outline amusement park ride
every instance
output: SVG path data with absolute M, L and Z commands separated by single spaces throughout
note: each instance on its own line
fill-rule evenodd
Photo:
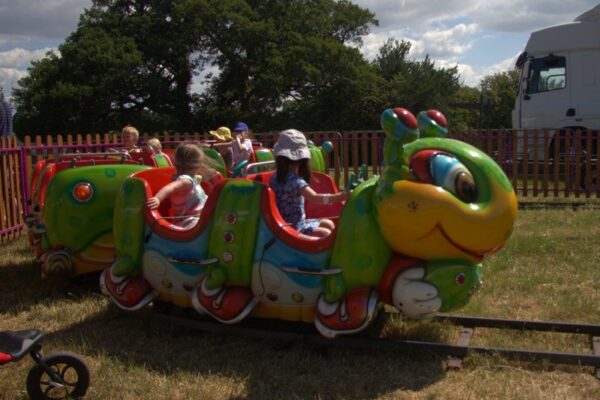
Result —
M 168 200 L 155 211 L 146 207 L 146 200 L 172 179 L 174 167 L 161 167 L 151 158 L 143 165 L 124 156 L 79 155 L 37 164 L 32 185 L 34 213 L 28 219 L 31 241 L 39 255 L 42 275 L 62 273 L 70 276 L 99 271 L 101 290 L 121 309 L 135 312 L 153 303 L 155 309 L 184 308 L 209 318 L 192 319 L 154 313 L 159 317 L 213 331 L 225 331 L 265 337 L 269 330 L 250 328 L 246 320 L 274 319 L 313 324 L 319 334 L 282 331 L 276 333 L 284 339 L 369 348 L 421 347 L 462 358 L 467 351 L 490 352 L 600 367 L 600 326 L 460 317 L 444 315 L 465 305 L 481 284 L 484 257 L 500 250 L 509 239 L 517 213 L 517 201 L 511 183 L 498 165 L 481 150 L 462 142 L 447 138 L 447 121 L 443 114 L 434 110 L 420 112 L 417 117 L 401 107 L 383 111 L 380 121 L 385 135 L 382 175 L 354 182 L 351 195 L 344 205 L 307 206 L 307 218 L 331 218 L 337 227 L 331 236 L 320 238 L 300 234 L 283 220 L 275 204 L 275 197 L 268 184 L 272 171 L 251 171 L 251 164 L 241 178 L 225 178 L 226 171 L 210 182 L 201 182 L 209 198 L 197 224 L 186 230 L 174 224 Z M 592 336 L 595 355 L 538 352 L 468 347 L 473 326 L 577 332 Z M 367 339 L 356 334 L 368 327 L 384 306 L 410 319 L 430 317 L 448 320 L 466 327 L 457 345 Z M 325 143 L 321 148 L 311 146 L 313 177 L 310 184 L 318 193 L 335 193 L 339 191 L 333 180 L 323 172 L 323 154 L 331 144 Z M 264 168 L 271 154 L 253 166 Z

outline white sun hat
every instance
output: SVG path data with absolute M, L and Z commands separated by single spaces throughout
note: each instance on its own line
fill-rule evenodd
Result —
M 306 138 L 303 133 L 295 129 L 288 129 L 279 133 L 278 139 L 273 148 L 273 152 L 275 156 L 283 156 L 295 161 L 303 159 L 310 159 L 311 157 Z

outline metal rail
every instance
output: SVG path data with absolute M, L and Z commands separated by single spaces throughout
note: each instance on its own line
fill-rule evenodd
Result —
M 560 209 L 571 209 L 575 211 L 582 209 L 596 209 L 600 208 L 600 202 L 537 202 L 529 202 L 525 201 L 518 204 L 519 209 L 528 210 Z
M 267 325 L 255 320 L 248 320 L 234 326 L 221 324 L 212 320 L 184 317 L 173 314 L 151 312 L 149 310 L 136 314 L 150 321 L 155 321 L 171 325 L 176 325 L 209 332 L 262 339 L 290 342 L 298 342 L 327 347 L 331 346 L 373 351 L 371 350 L 413 352 L 427 352 L 451 357 L 447 364 L 448 368 L 460 368 L 464 357 L 470 353 L 489 355 L 496 354 L 506 358 L 522 361 L 535 361 L 546 360 L 552 363 L 596 367 L 595 375 L 600 379 L 600 325 L 567 323 L 547 321 L 535 321 L 440 315 L 435 320 L 448 322 L 465 327 L 459 336 L 458 344 L 449 344 L 423 341 L 347 336 L 329 339 L 318 334 L 311 325 L 269 320 Z M 474 332 L 474 327 L 576 333 L 590 335 L 593 354 L 587 354 L 476 346 L 470 346 L 469 342 Z

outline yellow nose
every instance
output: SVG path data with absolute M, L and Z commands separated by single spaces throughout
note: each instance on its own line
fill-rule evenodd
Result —
M 427 260 L 452 259 L 468 259 L 474 262 L 480 262 L 484 255 L 492 253 L 504 246 L 511 232 L 517 213 L 517 201 L 513 190 L 509 192 L 496 183 L 491 183 L 491 200 L 487 203 L 476 203 L 466 204 L 450 193 L 437 186 L 404 180 L 393 183 L 393 193 L 383 199 L 378 208 L 378 220 L 383 235 L 392 249 L 401 254 Z

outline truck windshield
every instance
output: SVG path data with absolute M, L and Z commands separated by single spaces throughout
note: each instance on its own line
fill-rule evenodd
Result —
M 565 57 L 555 56 L 548 56 L 546 57 L 533 59 L 530 64 L 529 79 L 527 90 L 527 93 L 530 94 L 561 89 L 565 88 L 566 84 L 566 61 Z

